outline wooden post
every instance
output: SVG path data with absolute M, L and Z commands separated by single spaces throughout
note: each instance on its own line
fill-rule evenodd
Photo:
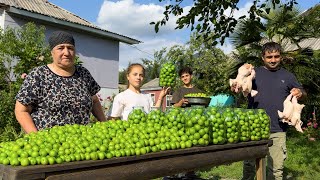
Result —
M 265 158 L 257 158 L 256 161 L 256 176 L 257 180 L 266 180 L 266 167 Z

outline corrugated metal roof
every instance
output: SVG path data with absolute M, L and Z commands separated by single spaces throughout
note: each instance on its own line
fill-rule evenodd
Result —
M 101 28 L 78 16 L 58 6 L 49 2 L 46 0 L 0 0 L 0 5 L 4 5 L 28 11 L 33 13 L 40 14 L 46 16 L 55 18 L 61 20 L 77 24 L 85 26 L 103 31 L 111 33 L 127 38 L 134 40 L 138 42 L 140 42 L 139 41 L 126 36 L 111 32 Z
M 307 39 L 306 39 L 300 42 L 299 45 L 302 49 L 309 48 L 313 50 L 320 50 L 320 38 L 309 38 Z M 294 44 L 290 44 L 284 48 L 284 51 L 288 52 L 289 51 L 293 51 L 298 49 L 298 46 Z
M 309 39 L 305 39 L 298 43 L 301 49 L 304 49 L 309 48 L 313 50 L 320 50 L 320 38 L 307 38 Z M 299 49 L 297 45 L 293 43 L 288 39 L 283 39 L 281 42 L 281 47 L 282 47 L 284 52 L 289 52 L 294 51 Z M 266 38 L 265 38 L 261 40 L 260 45 L 262 45 L 268 42 L 270 42 L 270 40 Z M 272 40 L 275 42 L 279 42 L 279 40 L 276 35 Z

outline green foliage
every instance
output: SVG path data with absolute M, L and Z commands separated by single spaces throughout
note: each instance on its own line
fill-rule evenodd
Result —
M 51 60 L 50 51 L 45 41 L 44 27 L 39 27 L 32 23 L 29 23 L 19 29 L 8 28 L 4 30 L 0 30 L 0 99 L 0 141 L 5 140 L 12 140 L 16 138 L 21 134 L 21 130 L 20 126 L 16 120 L 14 113 L 15 97 L 23 81 L 21 75 L 24 73 L 28 74 L 31 69 L 38 66 L 46 64 Z
M 211 41 L 205 41 L 205 38 L 201 36 L 199 37 L 196 33 L 190 38 L 189 46 L 186 51 L 187 56 L 184 61 L 186 66 L 190 66 L 193 70 L 195 74 L 195 81 L 196 85 L 204 90 L 207 94 L 214 95 L 221 93 L 225 93 L 225 94 L 229 93 L 229 78 L 231 71 L 235 64 L 234 61 L 224 54 L 222 50 L 211 46 Z
M 183 11 L 181 4 L 185 0 L 177 0 L 175 1 L 169 1 L 163 13 L 164 16 L 162 20 L 155 22 L 149 23 L 155 26 L 155 31 L 158 32 L 159 30 L 159 26 L 164 26 L 169 19 L 170 15 L 179 16 L 178 20 L 176 22 L 176 29 L 182 29 L 190 26 L 192 31 L 200 32 L 207 42 L 210 38 L 212 45 L 216 45 L 219 41 L 222 45 L 225 39 L 233 32 L 238 22 L 238 21 L 234 16 L 235 11 L 239 9 L 239 0 L 223 0 L 207 1 L 195 0 L 190 10 L 184 15 L 182 15 Z M 269 14 L 270 10 L 276 8 L 276 6 L 284 7 L 284 9 L 288 10 L 292 9 L 293 5 L 297 4 L 296 0 L 288 0 L 282 1 L 282 5 L 279 0 L 253 0 L 253 4 L 250 8 L 248 18 L 249 18 L 257 23 L 261 23 L 261 14 L 265 13 Z M 242 19 L 248 16 L 245 15 L 238 19 Z M 271 3 L 271 7 L 266 6 Z M 161 2 L 165 0 L 159 0 Z M 229 12 L 227 15 L 227 11 Z
M 11 93 L 4 90 L 0 90 L 1 94 L 0 95 L 0 120 L 1 118 L 0 125 L 0 142 L 2 142 L 2 140 L 7 140 L 11 138 L 12 136 L 9 134 L 15 134 L 15 133 L 20 131 L 20 127 L 16 120 L 15 121 L 14 108 L 14 98 L 15 94 L 13 92 L 17 92 L 17 88 L 15 87 L 14 86 Z M 7 130 L 12 130 L 12 132 L 11 132 Z
M 299 18 L 300 11 L 295 8 L 291 8 L 293 9 L 289 11 L 287 9 L 283 8 L 276 8 L 268 14 L 263 14 L 263 18 L 267 20 L 267 21 L 264 25 L 266 29 L 265 33 L 268 38 L 272 39 L 276 39 L 276 41 L 281 42 L 286 38 L 286 39 L 295 40 L 294 36 L 298 33 L 293 32 L 300 28 L 297 28 L 296 25 L 297 21 Z
M 285 63 L 284 66 L 287 69 L 291 72 L 295 74 L 298 80 L 303 86 L 306 91 L 307 91 L 308 95 L 304 103 L 308 105 L 315 105 L 319 106 L 320 96 L 319 97 L 320 91 L 320 57 L 311 56 L 311 57 L 304 55 L 299 52 L 297 52 L 297 54 L 292 56 L 294 56 L 294 60 Z
M 304 13 L 300 18 L 298 23 L 301 24 L 302 24 L 302 29 L 300 30 L 300 34 L 308 35 L 310 37 L 319 37 L 320 35 L 319 28 L 320 30 L 320 18 L 319 20 L 320 14 L 320 6 L 319 4 L 305 12 Z
M 148 59 L 145 58 L 141 59 L 145 68 L 145 69 L 147 75 L 145 78 L 143 83 L 149 82 L 151 80 L 155 78 L 159 78 L 160 70 L 161 65 L 169 61 L 166 56 L 166 48 L 164 48 L 159 51 L 156 51 L 152 60 Z
M 304 134 L 306 137 L 307 138 L 315 138 L 316 140 L 320 140 L 320 127 L 319 129 L 318 124 L 316 120 L 317 119 L 310 119 L 309 121 L 308 119 L 307 126 L 302 130 L 304 130 Z
M 82 62 L 78 56 L 76 56 L 75 59 L 75 65 L 82 65 L 83 64 L 83 60 Z
M 239 21 L 235 30 L 235 33 L 230 37 L 231 41 L 236 48 L 238 48 L 251 43 L 254 42 L 259 42 L 262 40 L 262 36 L 261 35 L 266 29 L 262 23 L 251 19 L 243 19 Z
M 119 83 L 122 84 L 127 84 L 126 70 L 124 69 L 120 71 L 119 72 Z
M 275 8 L 268 13 L 264 12 L 260 13 L 260 15 L 264 22 L 258 22 L 252 19 L 247 18 L 242 20 L 237 24 L 234 34 L 232 34 L 231 38 L 233 45 L 238 48 L 244 46 L 249 46 L 251 49 L 252 43 L 258 43 L 262 41 L 268 41 L 272 40 L 282 44 L 283 48 L 286 48 L 291 43 L 295 44 L 300 48 L 298 43 L 307 38 L 319 37 L 319 30 L 318 32 L 320 21 L 319 17 L 320 15 L 320 6 L 316 6 L 303 13 L 300 12 L 295 6 L 290 10 L 280 6 Z
M 19 138 L 24 137 L 22 136 L 26 133 L 20 128 L 16 128 L 15 126 L 11 125 L 6 125 L 5 127 L 0 130 L 2 130 L 0 134 L 0 142 L 6 142 L 18 139 Z
M 159 73 L 159 69 L 160 65 L 166 62 L 171 62 L 175 64 L 178 70 L 183 67 L 188 66 L 192 68 L 193 72 L 193 83 L 203 90 L 208 94 L 213 95 L 221 93 L 229 94 L 229 84 L 228 82 L 231 71 L 235 65 L 234 61 L 227 56 L 219 49 L 211 46 L 212 41 L 205 41 L 205 38 L 195 33 L 191 38 L 187 45 L 183 46 L 178 45 L 171 47 L 168 51 L 165 49 L 155 53 L 155 61 L 144 59 L 143 61 L 147 68 L 151 71 L 157 72 L 157 76 Z M 182 86 L 178 76 L 176 88 Z

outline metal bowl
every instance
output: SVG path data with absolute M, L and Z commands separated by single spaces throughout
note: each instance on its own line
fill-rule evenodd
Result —
M 185 97 L 185 99 L 188 99 L 188 104 L 192 106 L 193 105 L 201 105 L 207 107 L 209 104 L 211 100 L 211 98 L 209 97 Z

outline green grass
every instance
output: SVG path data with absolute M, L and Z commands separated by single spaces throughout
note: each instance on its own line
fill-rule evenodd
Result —
M 215 167 L 208 171 L 200 171 L 196 173 L 199 174 L 201 178 L 211 180 L 218 180 L 222 179 L 227 180 L 232 180 L 241 179 L 242 175 L 242 162 L 236 162 L 229 165 L 222 165 Z
M 294 132 L 290 133 L 289 131 L 288 135 L 289 137 L 287 142 L 288 156 L 287 160 L 285 162 L 285 175 L 288 175 L 292 177 L 287 179 L 302 179 L 300 180 L 309 179 L 320 179 L 320 140 L 314 141 L 309 141 L 301 135 Z
M 320 179 L 320 141 L 309 141 L 303 136 L 294 131 L 289 131 L 287 139 L 287 158 L 285 162 L 284 175 L 284 179 L 292 180 L 295 179 L 299 180 Z M 205 179 L 216 180 L 228 180 L 241 179 L 242 175 L 242 162 L 236 162 L 229 165 L 223 165 L 215 167 L 210 170 L 206 171 L 197 171 L 201 178 Z

